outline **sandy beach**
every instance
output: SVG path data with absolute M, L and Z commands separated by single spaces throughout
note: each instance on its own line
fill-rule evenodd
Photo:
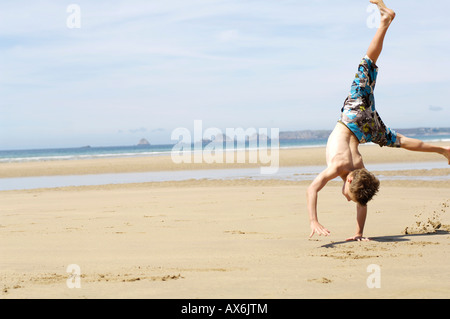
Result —
M 341 193 L 342 183 L 332 182 L 321 191 L 319 202 L 319 219 L 331 232 L 331 236 L 308 238 L 310 233 L 305 194 L 309 181 L 268 180 L 196 180 L 57 188 L 0 192 L 0 260 L 1 298 L 256 298 L 447 298 L 450 294 L 450 191 L 450 181 L 396 180 L 383 181 L 380 192 L 370 205 L 364 234 L 373 240 L 369 242 L 345 242 L 345 238 L 353 236 L 356 225 L 355 205 L 347 202 Z M 0 164 L 0 177 L 15 177 L 159 171 L 258 166 L 253 164 L 174 164 L 168 156 L 92 160 L 4 163 Z M 368 145 L 360 148 L 366 163 L 399 163 L 444 161 L 442 157 L 432 154 L 420 154 Z M 280 150 L 280 166 L 325 165 L 325 150 L 319 148 Z M 378 268 L 379 288 L 368 285 L 373 264 Z M 421 175 L 450 175 L 450 169 L 422 170 Z M 376 172 L 382 174 L 414 176 L 418 171 L 406 170 L 395 172 Z M 80 277 L 71 278 L 67 268 L 71 265 L 78 266 Z M 68 287 L 74 283 L 80 283 L 74 288 Z

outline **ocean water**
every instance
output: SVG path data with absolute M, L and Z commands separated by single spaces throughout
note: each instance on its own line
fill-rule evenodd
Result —
M 97 147 L 63 148 L 45 149 L 15 150 L 0 150 L 0 163 L 15 162 L 39 161 L 62 160 L 76 160 L 102 158 L 136 157 L 141 156 L 153 156 L 170 155 L 175 144 L 166 144 L 164 145 L 123 146 Z M 303 141 L 280 141 L 280 148 L 290 148 L 303 147 L 322 146 L 326 145 L 326 140 L 307 140 Z M 241 146 L 235 142 L 231 150 L 245 149 L 249 149 L 249 143 Z M 192 145 L 184 150 L 194 149 L 198 146 Z M 209 144 L 204 143 L 203 148 Z M 226 145 L 224 144 L 223 149 L 226 150 Z M 267 146 L 270 147 L 270 141 Z
M 60 148 L 44 149 L 14 150 L 0 150 L 0 163 L 13 162 L 40 161 L 59 160 L 77 160 L 99 158 L 125 157 L 158 155 L 168 155 L 172 149 L 173 145 L 151 145 L 147 146 L 121 146 L 99 147 Z

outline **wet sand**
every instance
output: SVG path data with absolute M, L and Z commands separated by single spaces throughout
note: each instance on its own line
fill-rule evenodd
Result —
M 247 155 L 244 163 L 237 163 L 237 155 L 234 163 L 229 163 L 224 159 L 223 163 L 194 163 L 193 157 L 190 163 L 174 163 L 170 156 L 135 157 L 74 160 L 63 160 L 13 163 L 0 163 L 0 178 L 40 176 L 71 175 L 118 173 L 164 171 L 195 169 L 212 169 L 245 168 L 268 166 L 271 164 L 251 164 Z M 442 161 L 442 156 L 435 154 L 409 152 L 403 149 L 381 148 L 376 145 L 361 145 L 360 150 L 366 164 L 416 162 L 431 162 Z M 326 165 L 325 158 L 325 152 L 323 147 L 316 147 L 312 148 L 279 149 L 279 166 L 283 167 L 296 166 L 317 166 Z M 441 142 L 435 145 L 446 145 Z

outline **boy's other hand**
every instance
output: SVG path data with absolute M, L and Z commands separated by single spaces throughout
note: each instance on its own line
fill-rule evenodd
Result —
M 348 241 L 371 241 L 371 239 L 369 238 L 364 237 L 360 236 L 357 235 L 357 236 L 350 237 L 345 240 Z
M 319 236 L 322 235 L 326 236 L 330 235 L 330 231 L 323 226 L 319 223 L 317 221 L 313 221 L 312 223 L 311 221 L 311 233 L 309 237 L 310 239 L 316 232 Z

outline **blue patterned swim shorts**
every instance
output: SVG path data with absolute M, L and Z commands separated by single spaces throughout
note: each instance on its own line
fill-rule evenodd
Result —
M 367 55 L 361 62 L 352 85 L 350 93 L 346 99 L 343 107 L 341 111 L 341 117 L 339 121 L 350 129 L 358 139 L 360 143 L 372 142 L 381 146 L 396 147 L 400 147 L 400 143 L 397 139 L 397 132 L 386 127 L 375 108 L 374 90 L 378 71 L 378 67 Z

